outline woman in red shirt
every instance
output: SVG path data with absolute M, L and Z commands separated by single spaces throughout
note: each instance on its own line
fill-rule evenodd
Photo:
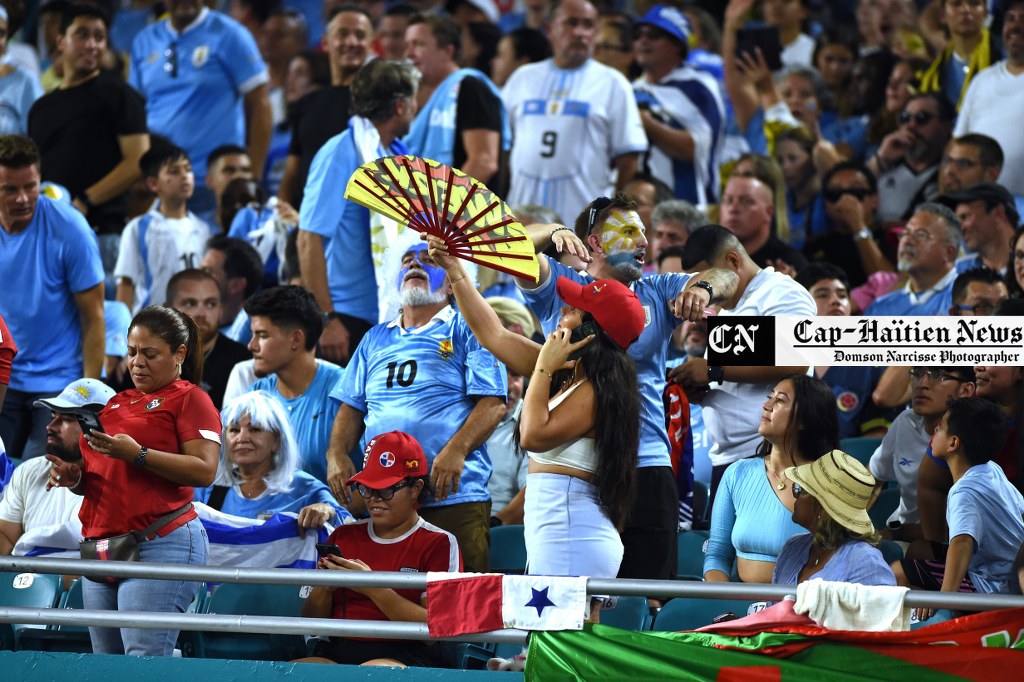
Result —
M 149 305 L 134 317 L 128 331 L 128 367 L 135 388 L 116 394 L 98 416 L 105 432 L 92 431 L 81 439 L 83 458 L 81 466 L 54 458 L 48 487 L 67 487 L 84 498 L 80 513 L 85 539 L 103 539 L 157 526 L 139 546 L 141 562 L 207 564 L 209 540 L 191 504 L 194 486 L 210 486 L 217 468 L 221 427 L 220 417 L 209 396 L 196 385 L 201 380 L 203 356 L 199 331 L 190 317 L 170 308 Z M 182 613 L 198 592 L 198 582 L 126 579 L 108 582 L 85 581 L 83 595 L 86 609 Z M 172 655 L 179 631 L 103 628 L 89 628 L 94 652 L 136 655 Z

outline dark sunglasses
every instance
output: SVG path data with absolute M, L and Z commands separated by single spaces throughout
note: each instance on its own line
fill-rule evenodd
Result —
M 827 188 L 824 192 L 825 200 L 831 203 L 835 203 L 839 201 L 843 195 L 848 194 L 852 196 L 859 201 L 872 194 L 871 189 L 859 188 Z
M 645 25 L 635 29 L 634 33 L 635 39 L 638 39 L 644 37 L 654 40 L 665 39 L 670 37 L 668 32 L 653 26 Z
M 589 235 L 595 225 L 596 219 L 598 214 L 609 207 L 612 202 L 612 199 L 605 197 L 599 197 L 593 201 L 589 209 L 588 216 L 588 221 L 587 234 Z
M 356 490 L 365 500 L 375 496 L 384 501 L 391 500 L 397 491 L 415 484 L 415 479 L 406 479 L 406 480 L 396 484 L 388 488 L 380 489 L 371 488 L 359 482 L 355 486 Z
M 164 56 L 166 60 L 163 66 L 163 70 L 172 78 L 176 78 L 178 74 L 178 61 L 177 46 L 176 42 L 172 42 L 164 51 Z
M 906 111 L 904 111 L 899 114 L 898 120 L 901 125 L 906 125 L 912 121 L 919 126 L 924 126 L 937 117 L 937 114 L 925 111 L 919 111 L 912 114 Z
M 794 482 L 792 485 L 792 492 L 794 499 L 801 497 L 805 491 L 798 483 Z

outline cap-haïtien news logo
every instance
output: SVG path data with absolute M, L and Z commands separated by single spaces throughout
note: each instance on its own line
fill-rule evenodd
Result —
M 749 316 L 714 316 L 708 318 L 708 364 L 712 366 L 775 366 L 775 321 L 774 317 Z

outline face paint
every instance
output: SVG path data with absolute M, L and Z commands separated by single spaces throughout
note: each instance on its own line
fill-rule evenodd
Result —
M 642 248 L 644 231 L 643 224 L 638 215 L 635 211 L 623 211 L 616 209 L 611 211 L 609 215 L 601 229 L 600 238 L 608 263 L 614 268 L 621 271 L 631 279 L 638 279 L 642 273 L 641 259 L 637 257 Z
M 428 248 L 427 245 L 416 245 L 408 250 L 403 257 L 403 262 L 411 254 L 420 269 L 427 275 L 430 285 L 431 292 L 438 290 L 444 282 L 446 274 L 443 268 L 437 266 L 424 263 L 422 259 L 426 256 Z M 410 263 L 403 266 L 400 270 L 398 276 L 398 287 L 401 291 L 406 276 L 409 272 L 411 264 L 411 260 Z
M 600 237 L 602 247 L 608 255 L 625 252 L 634 253 L 639 247 L 639 238 L 644 232 L 643 225 L 638 214 L 634 211 L 622 211 L 614 208 L 610 213 L 601 229 Z

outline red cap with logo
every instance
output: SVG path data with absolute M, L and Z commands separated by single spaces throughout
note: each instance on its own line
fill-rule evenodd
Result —
M 565 303 L 580 310 L 591 314 L 596 322 L 613 341 L 625 351 L 643 332 L 646 317 L 642 305 L 633 291 L 617 280 L 605 279 L 581 284 L 561 275 L 556 282 L 557 293 Z
M 408 478 L 422 477 L 428 475 L 428 463 L 423 451 L 417 440 L 407 433 L 396 431 L 392 431 L 375 436 L 367 443 L 363 470 L 351 478 L 347 484 L 352 485 L 359 483 L 378 490 L 390 487 Z

